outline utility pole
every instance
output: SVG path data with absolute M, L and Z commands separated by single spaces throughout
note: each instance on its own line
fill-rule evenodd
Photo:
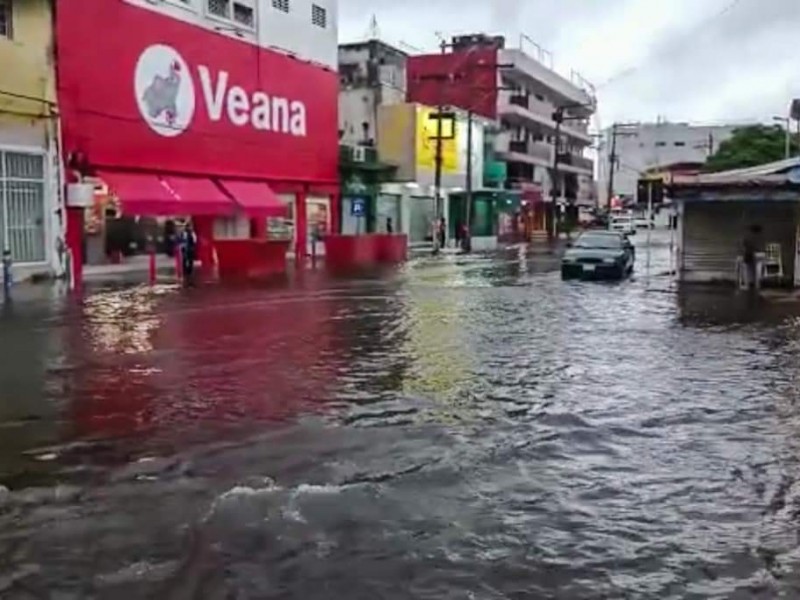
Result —
M 466 215 L 465 228 L 462 241 L 463 250 L 467 252 L 471 251 L 471 212 L 473 193 L 473 114 L 472 110 L 468 110 L 467 115 L 467 154 L 466 177 Z
M 558 237 L 558 221 L 556 218 L 558 197 L 561 186 L 559 181 L 560 177 L 560 171 L 559 167 L 560 163 L 561 128 L 564 121 L 580 119 L 580 117 L 570 116 L 565 116 L 565 111 L 578 108 L 594 108 L 594 104 L 575 104 L 560 106 L 556 107 L 551 119 L 556 123 L 555 133 L 554 156 L 551 180 L 551 206 L 550 211 L 551 227 L 548 228 L 548 236 L 554 239 Z
M 564 107 L 558 107 L 553 114 L 553 119 L 556 123 L 554 151 L 554 156 L 551 181 L 551 206 L 548 215 L 550 221 L 548 228 L 548 236 L 552 239 L 558 238 L 558 231 L 556 215 L 557 211 L 557 205 L 560 188 L 560 174 L 559 170 L 560 158 L 560 152 L 561 128 L 564 117 Z
M 618 123 L 613 123 L 611 131 L 611 148 L 609 158 L 609 171 L 608 178 L 607 201 L 608 205 L 607 207 L 610 212 L 611 209 L 611 205 L 614 194 L 614 180 L 617 157 L 616 153 L 617 145 L 616 147 L 618 130 Z
M 435 162 L 435 179 L 434 186 L 435 192 L 433 238 L 433 253 L 437 255 L 440 249 L 439 244 L 439 233 L 438 228 L 441 221 L 442 202 L 441 191 L 443 152 L 442 136 L 443 132 L 442 122 L 444 110 L 445 85 L 441 85 L 439 92 L 439 101 L 437 107 L 436 141 Z M 447 50 L 447 44 L 445 40 L 442 40 L 440 46 L 441 54 L 443 58 Z

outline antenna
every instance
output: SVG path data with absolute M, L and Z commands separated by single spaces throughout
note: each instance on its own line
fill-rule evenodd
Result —
M 376 14 L 373 14 L 370 20 L 369 27 L 367 31 L 367 40 L 376 40 L 380 39 L 380 31 Z

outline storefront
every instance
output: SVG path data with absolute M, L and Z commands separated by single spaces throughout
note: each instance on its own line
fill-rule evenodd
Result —
M 337 78 L 334 72 L 226 35 L 126 2 L 84 0 L 80 11 L 60 10 L 57 15 L 58 63 L 58 98 L 62 117 L 64 157 L 71 178 L 98 182 L 100 193 L 108 195 L 121 216 L 155 219 L 161 228 L 168 217 L 191 218 L 206 250 L 203 258 L 213 262 L 214 239 L 277 235 L 291 235 L 291 251 L 301 258 L 311 253 L 314 239 L 334 229 L 338 219 L 338 183 Z M 79 281 L 85 243 L 86 212 L 69 209 L 68 242 L 75 278 Z

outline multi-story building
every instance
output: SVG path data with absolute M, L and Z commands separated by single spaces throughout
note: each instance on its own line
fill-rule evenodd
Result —
M 0 252 L 7 251 L 14 265 L 14 278 L 21 279 L 30 275 L 58 273 L 61 264 L 58 241 L 61 237 L 59 169 L 53 59 L 52 13 L 50 0 L 0 0 L 0 117 Z
M 731 137 L 734 130 L 743 125 L 706 125 L 660 121 L 655 123 L 626 124 L 617 128 L 613 190 L 616 196 L 633 199 L 636 195 L 638 180 L 647 172 L 678 166 L 684 168 L 701 167 L 718 148 L 720 144 Z M 605 205 L 608 194 L 609 161 L 612 147 L 612 128 L 604 131 L 600 170 L 600 195 Z
M 396 212 L 396 198 L 380 194 L 382 184 L 392 179 L 396 168 L 380 160 L 377 149 L 379 133 L 379 107 L 404 103 L 406 82 L 405 67 L 407 56 L 404 52 L 378 39 L 340 45 L 338 51 L 338 65 L 340 81 L 339 102 L 339 131 L 341 148 L 340 177 L 342 188 L 342 231 L 349 234 L 365 232 L 386 231 L 388 221 Z M 392 227 L 400 228 L 399 220 L 395 217 Z
M 408 64 L 409 100 L 434 105 L 453 105 L 497 121 L 501 127 L 494 139 L 495 156 L 507 164 L 505 187 L 537 191 L 532 197 L 538 199 L 540 217 L 544 217 L 544 204 L 554 198 L 560 204 L 576 204 L 579 200 L 590 201 L 594 171 L 594 161 L 584 154 L 594 141 L 588 132 L 589 121 L 596 109 L 593 91 L 580 79 L 573 81 L 565 78 L 521 49 L 507 47 L 505 38 L 482 35 L 454 37 L 447 53 L 409 58 Z M 554 185 L 556 153 L 558 157 L 558 175 Z M 556 123 L 556 111 L 563 117 L 562 123 Z M 487 161 L 487 169 L 496 170 L 491 161 Z
M 339 45 L 338 50 L 338 66 L 340 81 L 339 104 L 339 123 L 340 139 L 343 144 L 376 146 L 377 142 L 377 129 L 379 106 L 397 104 L 405 102 L 406 92 L 406 53 L 380 40 L 373 39 L 368 41 Z
M 339 213 L 337 105 L 337 0 L 81 0 L 79 10 L 68 0 L 56 0 L 58 99 L 63 128 L 63 149 L 71 176 L 103 182 L 124 214 L 143 217 L 192 215 L 202 242 L 220 235 L 236 237 L 266 228 L 265 215 L 276 202 L 285 204 L 295 253 L 302 257 L 309 252 L 317 231 L 339 229 Z M 68 241 L 76 280 L 81 274 L 84 211 L 75 207 L 69 209 Z M 96 198 L 101 219 L 107 212 L 104 197 Z M 199 258 L 213 256 L 202 243 Z

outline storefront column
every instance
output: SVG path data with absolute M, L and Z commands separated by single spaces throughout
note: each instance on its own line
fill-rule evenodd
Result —
M 197 238 L 198 247 L 197 250 L 198 258 L 200 262 L 202 270 L 206 272 L 213 270 L 214 264 L 214 252 L 213 248 L 214 232 L 214 217 L 204 216 L 200 217 L 193 217 L 192 221 Z
M 342 232 L 342 223 L 341 219 L 342 209 L 342 197 L 340 193 L 330 195 L 330 229 L 328 233 L 339 234 Z
M 262 240 L 267 238 L 267 226 L 266 219 L 262 217 L 250 219 L 250 235 L 251 239 L 257 239 Z
M 84 260 L 83 251 L 84 208 L 66 208 L 66 244 L 70 254 L 71 276 L 74 289 L 80 289 L 82 285 L 83 267 Z
M 296 245 L 295 252 L 297 261 L 303 261 L 307 256 L 307 249 L 308 245 L 307 234 L 308 230 L 307 219 L 307 209 L 306 200 L 307 192 L 304 190 L 299 192 L 296 197 L 295 215 L 296 239 Z

